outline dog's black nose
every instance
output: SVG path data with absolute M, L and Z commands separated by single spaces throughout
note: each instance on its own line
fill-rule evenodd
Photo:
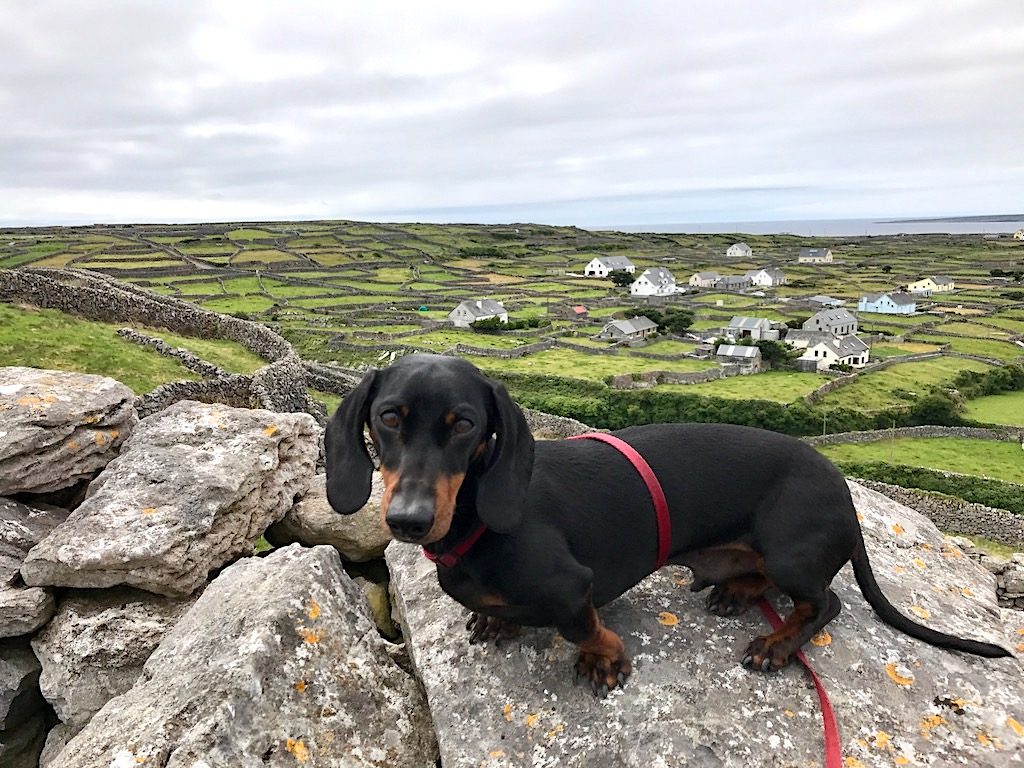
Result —
M 416 542 L 426 536 L 433 526 L 434 520 L 434 506 L 433 499 L 425 500 L 407 500 L 398 495 L 390 501 L 386 515 L 386 522 L 395 538 L 405 541 Z

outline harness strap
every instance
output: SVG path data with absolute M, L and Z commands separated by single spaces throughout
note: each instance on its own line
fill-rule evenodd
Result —
M 646 485 L 654 506 L 658 532 L 658 549 L 656 570 L 664 566 L 669 559 L 671 540 L 671 524 L 667 500 L 660 483 L 647 461 L 630 445 L 623 440 L 610 434 L 597 432 L 592 432 L 571 437 L 568 439 L 591 439 L 603 442 L 617 449 L 634 467 Z
M 805 654 L 800 650 L 796 655 L 809 674 L 817 692 L 822 712 L 825 751 L 824 760 L 825 768 L 842 768 L 843 763 L 840 738 L 835 715 L 823 683 L 811 665 Z M 758 604 L 762 612 L 774 630 L 778 630 L 784 622 L 768 601 L 762 598 Z

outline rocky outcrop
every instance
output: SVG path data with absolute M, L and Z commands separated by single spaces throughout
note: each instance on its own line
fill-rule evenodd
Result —
M 749 639 L 768 630 L 756 612 L 725 620 L 705 612 L 704 597 L 688 591 L 689 571 L 667 567 L 601 611 L 607 624 L 621 635 L 635 666 L 627 685 L 602 701 L 572 682 L 575 648 L 549 629 L 531 630 L 499 647 L 469 645 L 465 638 L 466 611 L 440 592 L 434 569 L 416 547 L 394 544 L 386 551 L 412 661 L 429 697 L 443 765 L 667 766 L 671 765 L 764 766 L 821 765 L 822 741 L 818 704 L 799 666 L 769 675 L 750 673 L 738 664 Z M 1016 764 L 1024 744 L 1024 669 L 1017 659 L 987 660 L 937 649 L 900 634 L 877 619 L 861 595 L 847 565 L 833 583 L 845 609 L 806 650 L 829 691 L 838 719 L 846 765 L 889 766 L 894 764 L 1000 766 Z M 1023 650 L 1024 613 L 999 609 L 993 597 L 993 577 L 948 543 L 926 518 L 870 490 L 851 483 L 876 576 L 886 594 L 904 613 L 939 629 Z
M 54 598 L 49 590 L 37 587 L 26 587 L 21 579 L 20 568 L 28 552 L 68 515 L 68 511 L 49 507 L 44 509 L 28 506 L 10 499 L 0 498 L 0 638 L 29 634 L 45 624 L 54 612 Z
M 380 504 L 383 493 L 383 484 L 378 471 L 373 474 L 371 495 L 366 505 L 353 515 L 340 515 L 331 508 L 326 496 L 326 476 L 322 474 L 316 476 L 299 502 L 287 512 L 281 520 L 270 527 L 266 533 L 267 540 L 276 546 L 299 542 L 308 545 L 326 544 L 336 547 L 345 560 L 359 562 L 381 557 L 391 538 L 384 525 L 380 511 Z
M 144 664 L 166 633 L 190 607 L 194 600 L 165 598 L 129 588 L 117 588 L 108 590 L 75 592 L 61 602 L 53 619 L 32 641 L 32 648 L 42 667 L 39 683 L 42 693 L 71 733 L 79 731 L 108 700 L 129 690 L 139 678 Z
M 0 497 L 22 492 L 39 493 L 66 488 L 91 477 L 116 456 L 138 419 L 132 406 L 136 396 L 126 386 L 106 377 L 20 367 L 0 368 Z
M 319 429 L 309 414 L 280 413 L 182 401 L 140 422 L 118 459 L 112 461 L 90 486 L 86 500 L 41 543 L 32 549 L 20 570 L 26 583 L 32 586 L 104 587 L 125 584 L 169 596 L 185 596 L 205 582 L 210 571 L 249 551 L 268 525 L 281 518 L 312 477 L 318 451 Z
M 131 690 L 107 703 L 52 763 L 63 768 L 95 768 L 124 765 L 191 766 L 210 765 L 433 767 L 437 751 L 420 689 L 390 657 L 365 610 L 360 593 L 343 571 L 338 554 L 330 548 L 289 546 L 262 558 L 246 558 L 225 569 L 168 635 L 145 664 L 143 676 Z

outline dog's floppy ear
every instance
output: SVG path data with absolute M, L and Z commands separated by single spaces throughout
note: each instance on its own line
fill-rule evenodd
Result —
M 511 399 L 503 385 L 492 381 L 491 386 L 495 407 L 495 423 L 496 445 L 489 466 L 478 478 L 476 500 L 477 513 L 484 524 L 498 533 L 507 533 L 516 527 L 522 518 L 532 469 L 534 452 L 534 440 L 522 411 Z
M 325 460 L 327 480 L 327 494 L 330 505 L 337 513 L 352 514 L 364 506 L 371 492 L 373 465 L 366 448 L 363 432 L 368 416 L 369 406 L 376 388 L 377 371 L 370 371 L 361 381 L 342 401 L 335 413 L 328 423 L 325 435 Z

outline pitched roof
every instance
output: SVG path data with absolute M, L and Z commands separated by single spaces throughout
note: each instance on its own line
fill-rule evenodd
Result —
M 816 319 L 833 324 L 845 324 L 851 322 L 856 322 L 855 316 L 845 309 L 837 308 L 831 308 L 818 311 L 805 322 L 810 322 Z
M 933 282 L 938 285 L 949 284 L 953 283 L 952 277 L 944 276 L 937 276 L 932 277 Z
M 717 356 L 739 357 L 750 358 L 760 357 L 761 353 L 760 349 L 755 346 L 721 344 L 718 349 Z
M 827 248 L 821 248 L 801 247 L 799 253 L 800 257 L 825 257 L 831 250 Z
M 610 270 L 618 270 L 634 266 L 630 259 L 624 256 L 599 256 L 594 259 Z
M 643 331 L 657 328 L 658 325 L 645 316 L 639 316 L 624 320 L 615 320 L 610 322 L 602 328 L 602 333 L 613 327 L 626 335 L 643 332 Z
M 701 279 L 715 279 L 720 277 L 719 273 L 712 271 L 695 272 L 695 276 Z
M 870 293 L 862 295 L 861 300 L 870 303 L 875 303 L 879 301 L 884 297 L 888 297 L 894 304 L 903 306 L 916 304 L 916 298 L 904 293 L 893 292 L 891 293 Z
M 478 318 L 486 316 L 497 315 L 504 313 L 506 311 L 501 302 L 493 299 L 485 298 L 486 299 L 467 300 L 460 303 L 456 309 L 461 308 L 465 309 Z
M 858 337 L 854 335 L 848 335 L 839 338 L 833 337 L 822 341 L 809 348 L 810 349 L 823 344 L 831 349 L 838 357 L 843 358 L 853 355 L 860 354 L 869 349 L 869 346 Z
M 738 242 L 729 247 L 736 247 L 744 250 L 749 252 L 751 249 L 749 245 L 744 242 Z
M 667 269 L 663 267 L 651 267 L 643 272 L 640 277 L 646 277 L 651 283 L 663 285 L 674 284 L 676 280 L 673 274 Z
M 769 328 L 772 322 L 765 318 L 757 318 L 741 316 L 734 316 L 727 327 L 730 328 L 749 329 L 762 328 Z

